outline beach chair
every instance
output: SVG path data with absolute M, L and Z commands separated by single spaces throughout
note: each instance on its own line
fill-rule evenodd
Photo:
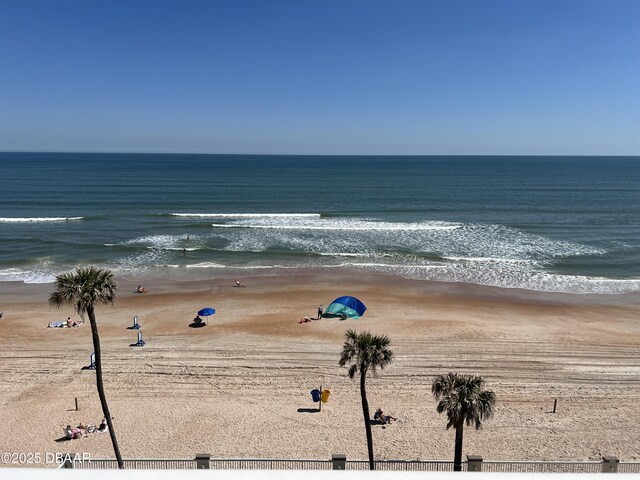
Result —
M 141 327 L 138 322 L 138 317 L 137 315 L 133 317 L 133 325 L 128 329 L 132 329 L 139 330 Z
M 90 365 L 86 368 L 90 370 L 94 370 L 96 369 L 95 360 L 95 354 L 93 351 L 90 356 Z
M 133 345 L 136 346 L 141 347 L 145 345 L 146 343 L 142 338 L 142 332 L 138 332 L 138 337 L 137 342 Z

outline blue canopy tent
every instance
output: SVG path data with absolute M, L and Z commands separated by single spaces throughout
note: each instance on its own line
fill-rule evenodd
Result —
M 354 297 L 350 296 L 344 296 L 336 299 L 326 308 L 324 315 L 329 314 L 328 316 L 338 316 L 344 319 L 349 318 L 359 319 L 366 310 L 366 306 L 361 301 Z

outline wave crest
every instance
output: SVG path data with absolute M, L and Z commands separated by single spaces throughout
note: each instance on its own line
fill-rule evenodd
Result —
M 171 213 L 171 216 L 184 217 L 207 218 L 320 218 L 322 214 L 316 213 Z
M 25 217 L 21 218 L 15 217 L 0 217 L 0 223 L 30 223 L 49 222 L 53 222 L 76 221 L 81 220 L 85 217 L 80 216 L 76 217 Z

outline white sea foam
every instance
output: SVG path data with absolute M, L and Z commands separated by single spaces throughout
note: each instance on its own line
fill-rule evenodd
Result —
M 498 225 L 467 224 L 445 237 L 431 237 L 421 246 L 416 247 L 419 252 L 429 253 L 434 252 L 442 256 L 459 260 L 472 259 L 479 261 L 491 261 L 481 259 L 530 260 L 542 261 L 557 258 L 586 255 L 598 255 L 605 254 L 604 250 L 589 246 L 575 243 L 552 240 L 539 235 L 531 234 L 509 227 Z
M 10 269 L 0 270 L 0 282 L 17 281 L 25 283 L 41 284 L 42 283 L 53 283 L 55 280 L 56 273 L 46 268 L 27 269 L 9 268 Z
M 172 213 L 171 216 L 183 217 L 206 218 L 320 218 L 322 214 L 316 213 Z
M 50 222 L 55 222 L 74 221 L 81 220 L 85 217 L 78 216 L 80 217 L 27 217 L 23 218 L 11 217 L 0 217 L 0 223 L 27 223 Z
M 327 252 L 338 255 L 355 254 L 377 251 L 397 251 L 404 255 L 435 256 L 445 257 L 455 261 L 496 262 L 543 262 L 565 257 L 605 254 L 604 250 L 581 244 L 552 240 L 539 235 L 526 233 L 516 229 L 500 225 L 460 224 L 441 222 L 421 222 L 413 223 L 391 222 L 378 222 L 365 219 L 323 218 L 313 220 L 303 219 L 282 221 L 275 219 L 265 219 L 259 222 L 238 221 L 213 224 L 215 233 L 229 241 L 225 248 L 232 251 L 295 250 L 320 254 Z
M 354 267 L 358 268 L 363 267 L 372 267 L 379 268 L 383 270 L 393 271 L 399 269 L 411 269 L 428 270 L 442 268 L 446 268 L 446 266 L 434 264 L 430 265 L 426 265 L 422 264 L 414 265 L 409 264 L 405 265 L 390 264 L 386 263 L 370 262 L 359 262 L 357 263 L 347 263 L 341 264 L 341 266 Z
M 369 253 L 359 253 L 337 252 L 322 252 L 318 254 L 321 256 L 344 257 L 369 257 L 374 255 L 375 254 Z M 379 256 L 390 256 L 390 254 L 379 254 Z
M 468 283 L 505 288 L 518 288 L 538 291 L 557 292 L 581 294 L 620 294 L 640 291 L 640 279 L 622 280 L 616 280 L 598 277 L 562 275 L 545 272 L 537 272 L 529 269 L 501 268 L 490 266 L 483 268 L 470 268 L 463 264 L 441 265 L 398 265 L 367 263 L 354 263 L 347 266 L 352 269 L 400 275 L 408 278 L 461 283 Z
M 131 240 L 125 241 L 123 245 L 139 245 L 150 249 L 169 250 L 196 250 L 201 248 L 202 240 L 198 237 L 191 237 L 188 241 L 191 244 L 199 244 L 196 246 L 191 246 L 187 247 L 183 244 L 187 241 L 184 235 L 152 235 L 148 236 L 140 237 Z
M 300 265 L 281 265 L 277 264 L 271 265 L 227 265 L 221 264 L 214 262 L 202 262 L 197 264 L 187 265 L 186 268 L 193 269 L 193 268 L 200 269 L 205 269 L 210 268 L 215 269 L 226 268 L 230 268 L 246 270 L 263 269 L 291 268 L 300 268 Z
M 213 262 L 202 262 L 196 264 L 186 265 L 186 268 L 226 268 L 227 266 L 225 265 Z
M 471 262 L 476 262 L 499 263 L 514 263 L 529 264 L 533 262 L 531 260 L 521 259 L 500 258 L 496 257 L 474 257 L 452 256 L 444 256 L 441 258 L 448 260 L 454 261 Z
M 364 222 L 361 224 L 346 222 L 342 224 L 334 223 L 335 224 L 326 223 L 321 225 L 299 224 L 272 224 L 268 225 L 252 224 L 229 224 L 213 223 L 212 226 L 216 228 L 266 229 L 277 230 L 314 230 L 337 231 L 347 230 L 350 231 L 414 231 L 437 230 L 454 230 L 460 227 L 455 225 L 415 224 L 408 223 L 402 224 L 394 224 L 386 222 Z

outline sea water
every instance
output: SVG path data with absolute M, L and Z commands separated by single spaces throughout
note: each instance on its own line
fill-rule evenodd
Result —
M 52 282 L 56 274 L 81 266 L 98 265 L 126 278 L 153 276 L 177 280 L 270 274 L 297 269 L 382 273 L 412 278 L 574 293 L 620 293 L 640 291 L 640 157 L 480 157 L 312 156 L 0 153 L 0 281 Z

